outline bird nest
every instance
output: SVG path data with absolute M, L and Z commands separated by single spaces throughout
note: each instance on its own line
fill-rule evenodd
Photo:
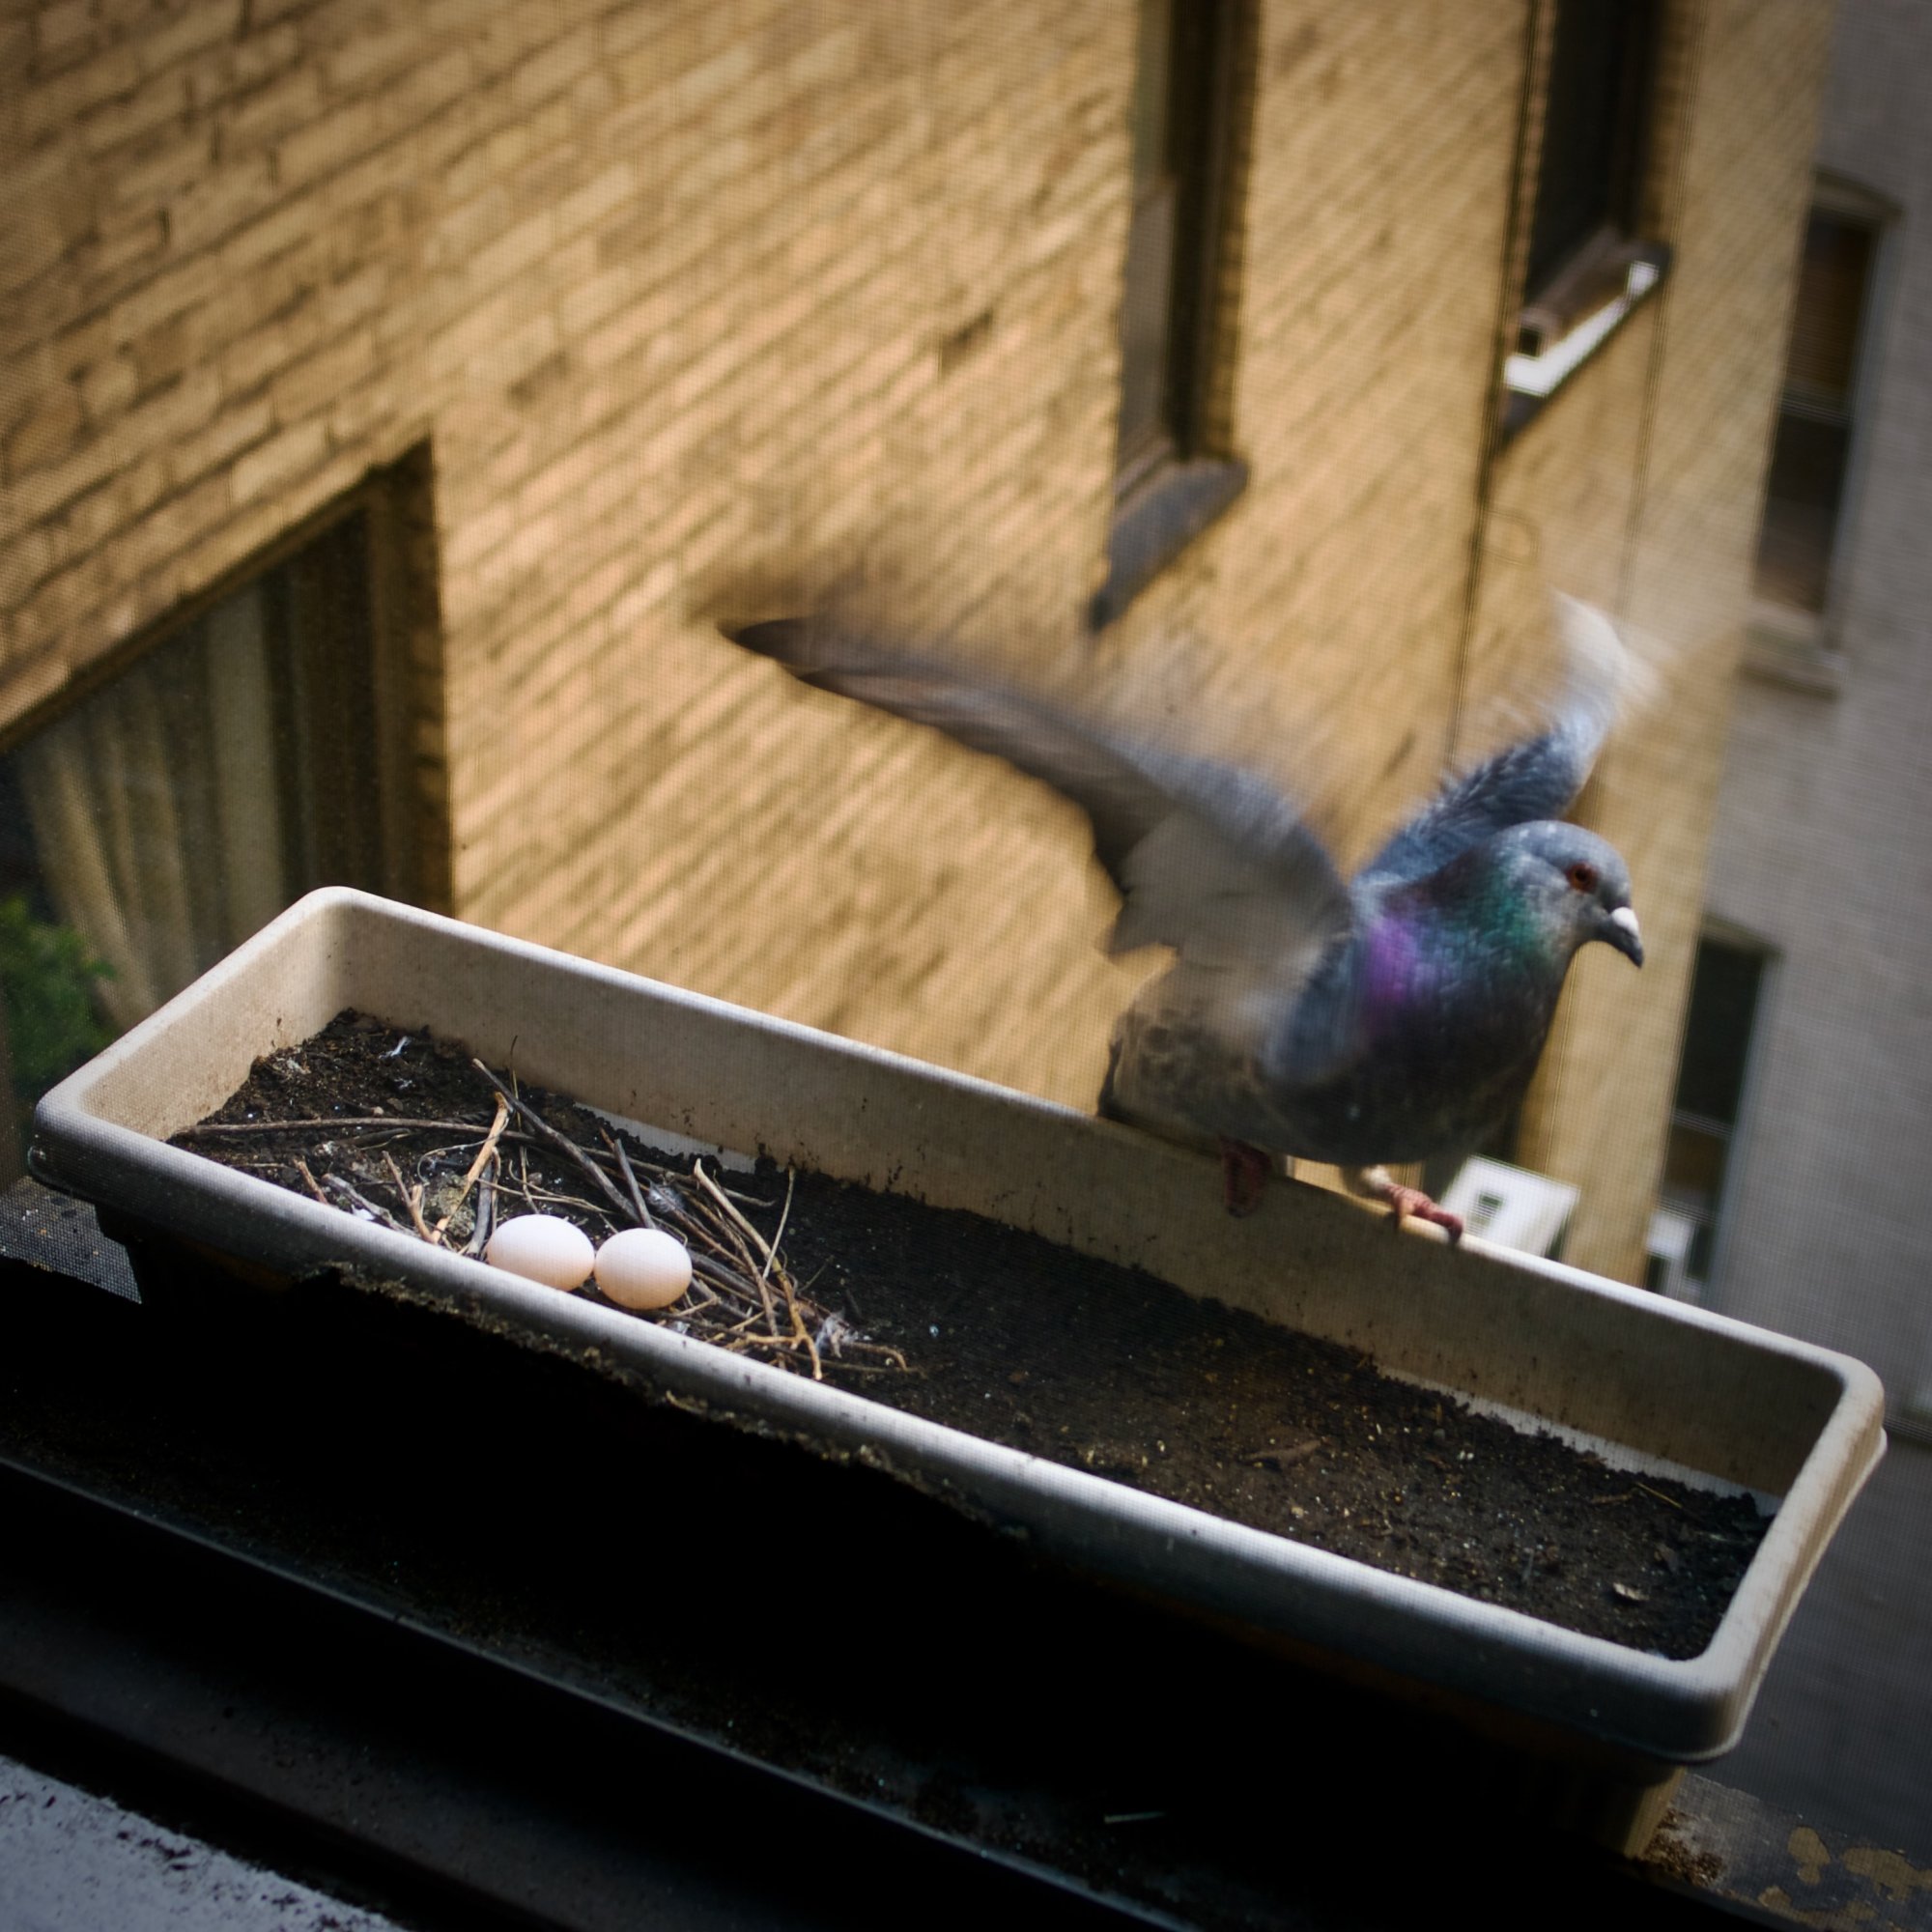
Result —
M 431 1245 L 481 1259 L 496 1226 L 514 1215 L 537 1213 L 567 1219 L 597 1244 L 625 1228 L 662 1229 L 678 1236 L 692 1256 L 692 1287 L 661 1319 L 673 1330 L 821 1380 L 828 1356 L 857 1375 L 907 1372 L 901 1351 L 870 1341 L 796 1280 L 783 1252 L 795 1176 L 786 1175 L 780 1203 L 729 1183 L 724 1169 L 696 1156 L 677 1164 L 575 1102 L 520 1082 L 441 1042 L 348 1011 L 301 1045 L 258 1060 L 246 1085 L 218 1113 L 176 1137 L 178 1144 Z M 751 1217 L 777 1208 L 769 1236 Z M 582 1293 L 614 1307 L 592 1283 Z

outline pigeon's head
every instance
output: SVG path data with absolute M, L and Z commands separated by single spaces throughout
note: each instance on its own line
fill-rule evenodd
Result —
M 1644 956 L 1638 923 L 1632 906 L 1629 870 L 1619 852 L 1596 834 L 1567 822 L 1536 821 L 1514 828 L 1495 842 L 1505 847 L 1509 875 L 1542 929 L 1572 951 L 1592 941 L 1604 941 L 1640 967 Z

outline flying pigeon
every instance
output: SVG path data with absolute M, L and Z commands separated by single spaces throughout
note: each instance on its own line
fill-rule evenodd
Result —
M 1252 1212 L 1284 1156 L 1335 1164 L 1353 1192 L 1461 1236 L 1461 1219 L 1389 1175 L 1386 1166 L 1471 1149 L 1507 1117 L 1524 1093 L 1543 1051 L 1571 959 L 1582 945 L 1601 940 L 1641 967 L 1643 951 L 1625 861 L 1602 837 L 1559 818 L 1582 789 L 1633 677 L 1633 661 L 1606 615 L 1560 595 L 1554 610 L 1568 678 L 1543 727 L 1449 781 L 1349 881 L 1288 797 L 1257 773 L 1133 734 L 969 668 L 810 616 L 721 628 L 729 639 L 813 685 L 934 728 L 1051 786 L 1087 813 L 1096 857 L 1122 900 L 1105 949 L 1115 955 L 1158 943 L 1175 955 L 1117 1020 L 1097 1112 L 1185 1144 L 1220 1149 L 1229 1210 Z

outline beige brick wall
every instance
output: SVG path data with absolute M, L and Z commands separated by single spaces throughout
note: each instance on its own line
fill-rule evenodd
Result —
M 1649 956 L 1640 976 L 1601 951 L 1582 955 L 1525 1120 L 1523 1158 L 1585 1189 L 1569 1254 L 1582 1266 L 1640 1279 L 1644 1237 L 1662 1163 L 1685 1003 L 1704 902 L 1704 873 L 1790 301 L 1790 281 L 1804 211 L 1832 12 L 1810 0 L 1726 0 L 1677 12 L 1677 123 L 1667 132 L 1657 214 L 1677 260 L 1662 291 L 1499 459 L 1472 657 L 1471 715 L 1534 654 L 1548 582 L 1604 601 L 1626 620 L 1662 673 L 1656 696 L 1606 754 L 1582 814 L 1624 851 L 1632 866 Z
M 418 4 L 70 1 L 0 27 L 9 202 L 0 214 L 0 721 L 19 717 L 377 466 L 430 444 L 440 552 L 443 714 L 423 724 L 447 764 L 453 904 L 467 917 L 1084 1104 L 1130 978 L 1092 950 L 1102 920 L 1070 813 L 1020 782 L 902 728 L 796 692 L 710 635 L 711 613 L 758 611 L 854 580 L 977 649 L 1108 701 L 1189 715 L 1299 786 L 1352 854 L 1434 780 L 1465 697 L 1479 704 L 1522 628 L 1540 570 L 1675 624 L 1677 573 L 1703 570 L 1718 630 L 1734 617 L 1742 506 L 1756 485 L 1774 356 L 1760 326 L 1782 292 L 1808 134 L 1807 0 L 1712 1 L 1669 291 L 1503 460 L 1487 524 L 1483 487 L 1534 9 L 1379 0 L 1264 6 L 1238 265 L 1229 423 L 1254 482 L 1235 509 L 1097 641 L 1077 621 L 1102 561 L 1110 500 L 1134 10 L 1115 0 L 439 0 Z M 1635 1136 L 1617 1155 L 1614 1261 L 1654 1150 L 1685 920 L 1666 915 L 1639 1022 L 1624 989 L 1587 979 L 1537 1131 L 1557 1165 L 1602 1117 L 1568 1073 L 1637 1023 L 1646 1044 L 1617 1074 Z M 1618 765 L 1652 924 L 1655 875 L 1696 871 L 1722 682 L 1646 768 Z

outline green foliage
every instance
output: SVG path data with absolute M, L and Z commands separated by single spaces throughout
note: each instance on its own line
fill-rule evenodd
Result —
M 95 956 L 78 931 L 33 919 L 24 895 L 16 894 L 0 900 L 0 1007 L 4 1014 L 15 1096 L 26 1106 L 76 1065 L 105 1045 L 114 1033 L 99 1019 L 89 992 L 93 981 L 112 976 L 112 968 Z

